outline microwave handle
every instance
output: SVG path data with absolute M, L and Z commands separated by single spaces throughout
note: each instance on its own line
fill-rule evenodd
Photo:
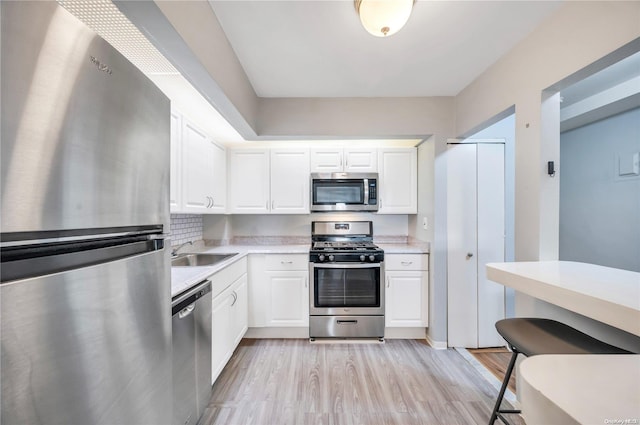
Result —
M 364 180 L 363 178 L 364 188 L 364 205 L 369 205 L 369 185 L 368 180 L 366 177 Z

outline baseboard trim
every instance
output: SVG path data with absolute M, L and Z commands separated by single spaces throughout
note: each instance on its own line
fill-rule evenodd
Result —
M 449 347 L 447 347 L 447 342 L 445 341 L 436 341 L 430 338 L 430 337 L 427 333 L 426 338 L 426 339 L 429 345 L 435 349 L 441 350 L 445 350 Z
M 305 339 L 309 338 L 309 327 L 263 327 L 261 328 L 249 328 L 243 338 L 258 339 L 297 339 L 301 338 Z

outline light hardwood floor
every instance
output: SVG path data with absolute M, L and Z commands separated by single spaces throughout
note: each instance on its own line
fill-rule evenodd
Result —
M 503 381 L 512 353 L 505 348 L 489 348 L 485 349 L 466 349 L 501 382 Z M 514 368 L 509 381 L 508 388 L 514 393 L 516 393 L 516 380 L 517 368 Z
M 367 424 L 462 424 L 467 425 L 487 423 L 497 392 L 456 350 L 435 350 L 422 341 L 412 340 L 388 340 L 383 344 L 312 344 L 307 340 L 297 339 L 244 339 L 214 385 L 211 401 L 198 425 L 245 424 Z M 524 424 L 517 415 L 512 422 L 518 424 Z

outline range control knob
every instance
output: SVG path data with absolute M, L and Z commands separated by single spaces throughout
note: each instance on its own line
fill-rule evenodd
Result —
M 322 262 L 325 260 L 325 256 L 324 254 L 320 254 L 318 258 L 319 261 Z
M 360 255 L 360 257 L 359 257 L 361 262 L 364 262 L 365 260 L 365 255 Z
M 334 261 L 334 257 L 335 259 L 334 255 L 329 255 L 328 259 L 330 260 L 328 261 Z
M 369 254 L 369 259 L 372 263 L 375 259 L 375 256 L 372 254 L 370 256 Z

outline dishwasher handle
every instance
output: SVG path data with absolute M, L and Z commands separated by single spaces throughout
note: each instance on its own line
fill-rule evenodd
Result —
M 179 313 L 181 318 L 185 317 L 192 312 L 195 307 L 195 302 L 207 294 L 211 293 L 212 289 L 212 285 L 210 280 L 206 280 L 192 288 L 176 296 L 172 300 L 172 317 Z M 183 311 L 189 308 L 190 306 L 192 310 L 183 313 Z
M 195 307 L 195 302 L 194 302 L 178 312 L 178 315 L 179 319 L 182 319 L 188 316 L 194 311 Z

